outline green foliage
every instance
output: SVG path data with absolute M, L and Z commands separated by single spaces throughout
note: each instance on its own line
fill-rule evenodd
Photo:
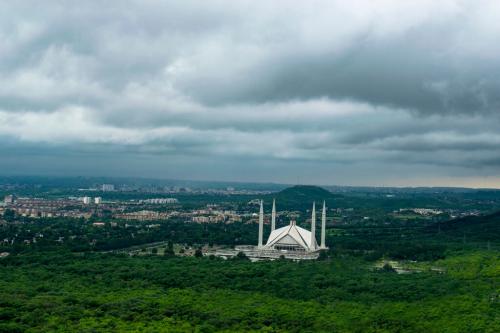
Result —
M 167 256 L 173 256 L 175 255 L 174 251 L 173 242 L 171 241 L 169 241 L 166 248 L 165 247 L 164 255 Z
M 330 203 L 335 199 L 342 198 L 343 196 L 332 193 L 321 187 L 305 185 L 297 185 L 280 191 L 276 194 L 271 195 L 267 201 L 271 202 L 271 197 L 276 198 L 277 202 L 281 208 L 298 209 L 302 210 L 311 208 L 312 202 L 315 201 L 319 204 L 326 200 Z
M 258 331 L 291 332 L 494 332 L 500 331 L 498 294 L 500 285 L 499 254 L 495 251 L 457 253 L 435 263 L 445 268 L 447 273 L 426 272 L 400 275 L 387 268 L 390 274 L 371 269 L 371 264 L 355 257 L 347 257 L 313 262 L 296 262 L 285 260 L 252 263 L 247 260 L 231 260 L 153 256 L 137 257 L 108 254 L 79 254 L 51 252 L 12 256 L 0 260 L 0 332 L 36 332 L 59 331 L 104 332 L 188 332 L 217 331 L 236 332 Z
M 60 218 L 30 220 L 17 224 L 0 225 L 0 240 L 14 237 L 18 240 L 15 244 L 16 248 L 14 252 L 30 251 L 35 250 L 50 250 L 63 247 L 75 252 L 93 251 L 106 251 L 126 248 L 138 245 L 162 241 L 191 244 L 203 244 L 212 243 L 233 246 L 237 244 L 252 244 L 257 237 L 257 229 L 255 225 L 242 223 L 224 224 L 207 224 L 187 223 L 178 220 L 158 221 L 159 227 L 154 229 L 146 228 L 152 221 L 140 222 L 128 222 L 118 221 L 116 227 L 107 226 L 103 228 L 95 228 L 91 222 L 82 219 Z M 38 234 L 43 234 L 43 238 L 39 239 L 36 244 L 22 245 L 24 239 L 31 239 Z M 5 245 L 5 250 L 12 251 L 11 247 Z M 62 237 L 62 242 L 57 241 Z
M 236 256 L 236 259 L 243 260 L 249 260 L 249 259 L 244 252 L 238 252 Z
M 388 263 L 384 264 L 384 265 L 381 270 L 384 272 L 390 272 L 392 273 L 397 271 Z
M 328 258 L 328 254 L 326 250 L 321 250 L 319 253 L 319 255 L 318 260 L 321 261 L 326 260 Z
M 500 234 L 500 212 L 496 212 L 485 216 L 471 216 L 455 220 L 438 223 L 437 228 L 439 228 L 439 232 L 449 236 L 464 239 L 465 235 L 465 241 L 489 241 L 498 242 Z M 436 226 L 428 227 L 430 229 L 436 230 Z
M 15 211 L 11 209 L 6 209 L 3 214 L 3 218 L 8 222 L 10 222 L 14 220 L 16 215 Z

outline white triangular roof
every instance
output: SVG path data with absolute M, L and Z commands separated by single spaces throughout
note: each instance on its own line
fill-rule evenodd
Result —
M 317 249 L 317 243 L 315 239 L 313 241 L 311 245 L 311 232 L 307 230 L 297 226 L 293 220 L 290 225 L 280 228 L 276 229 L 272 231 L 265 246 L 267 248 L 269 248 L 276 244 L 276 243 L 285 241 L 286 243 L 290 243 L 294 242 L 301 246 L 308 251 L 313 251 Z

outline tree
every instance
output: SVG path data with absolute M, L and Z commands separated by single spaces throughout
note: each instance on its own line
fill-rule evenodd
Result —
M 237 253 L 236 258 L 236 259 L 243 260 L 249 260 L 245 253 L 240 251 L 240 252 Z
M 197 248 L 199 249 L 196 249 L 194 256 L 198 258 L 202 257 L 203 255 L 201 248 Z
M 319 260 L 326 260 L 328 258 L 327 251 L 325 250 L 321 250 L 319 253 L 318 261 Z
M 15 211 L 11 209 L 6 209 L 4 212 L 3 216 L 6 221 L 10 222 L 14 220 L 16 215 Z
M 167 256 L 174 256 L 175 254 L 172 241 L 169 241 L 166 248 L 165 247 L 164 255 Z
M 382 267 L 381 271 L 382 270 L 384 272 L 396 272 L 396 271 L 392 266 L 391 264 L 387 263 Z

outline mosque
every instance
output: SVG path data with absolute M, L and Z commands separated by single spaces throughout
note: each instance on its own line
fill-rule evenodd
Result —
M 258 246 L 248 245 L 236 246 L 234 250 L 218 250 L 215 255 L 227 258 L 232 257 L 242 252 L 253 261 L 262 260 L 271 260 L 283 257 L 287 259 L 300 260 L 309 260 L 318 258 L 320 250 L 328 249 L 325 245 L 326 209 L 325 201 L 323 205 L 321 223 L 321 242 L 319 246 L 316 240 L 316 210 L 315 203 L 313 203 L 311 221 L 311 231 L 305 229 L 297 226 L 296 221 L 291 220 L 289 225 L 276 229 L 276 205 L 274 199 L 273 202 L 271 221 L 271 232 L 267 240 L 266 244 L 263 244 L 263 223 L 264 219 L 263 202 L 261 199 L 260 204 L 258 242 Z

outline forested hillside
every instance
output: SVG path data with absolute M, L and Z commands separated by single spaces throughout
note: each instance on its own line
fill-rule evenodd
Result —
M 500 211 L 486 216 L 472 216 L 450 221 L 440 222 L 437 226 L 433 226 L 434 231 L 438 227 L 439 231 L 452 237 L 458 237 L 462 236 L 466 238 L 464 240 L 487 241 L 497 242 L 500 237 Z

